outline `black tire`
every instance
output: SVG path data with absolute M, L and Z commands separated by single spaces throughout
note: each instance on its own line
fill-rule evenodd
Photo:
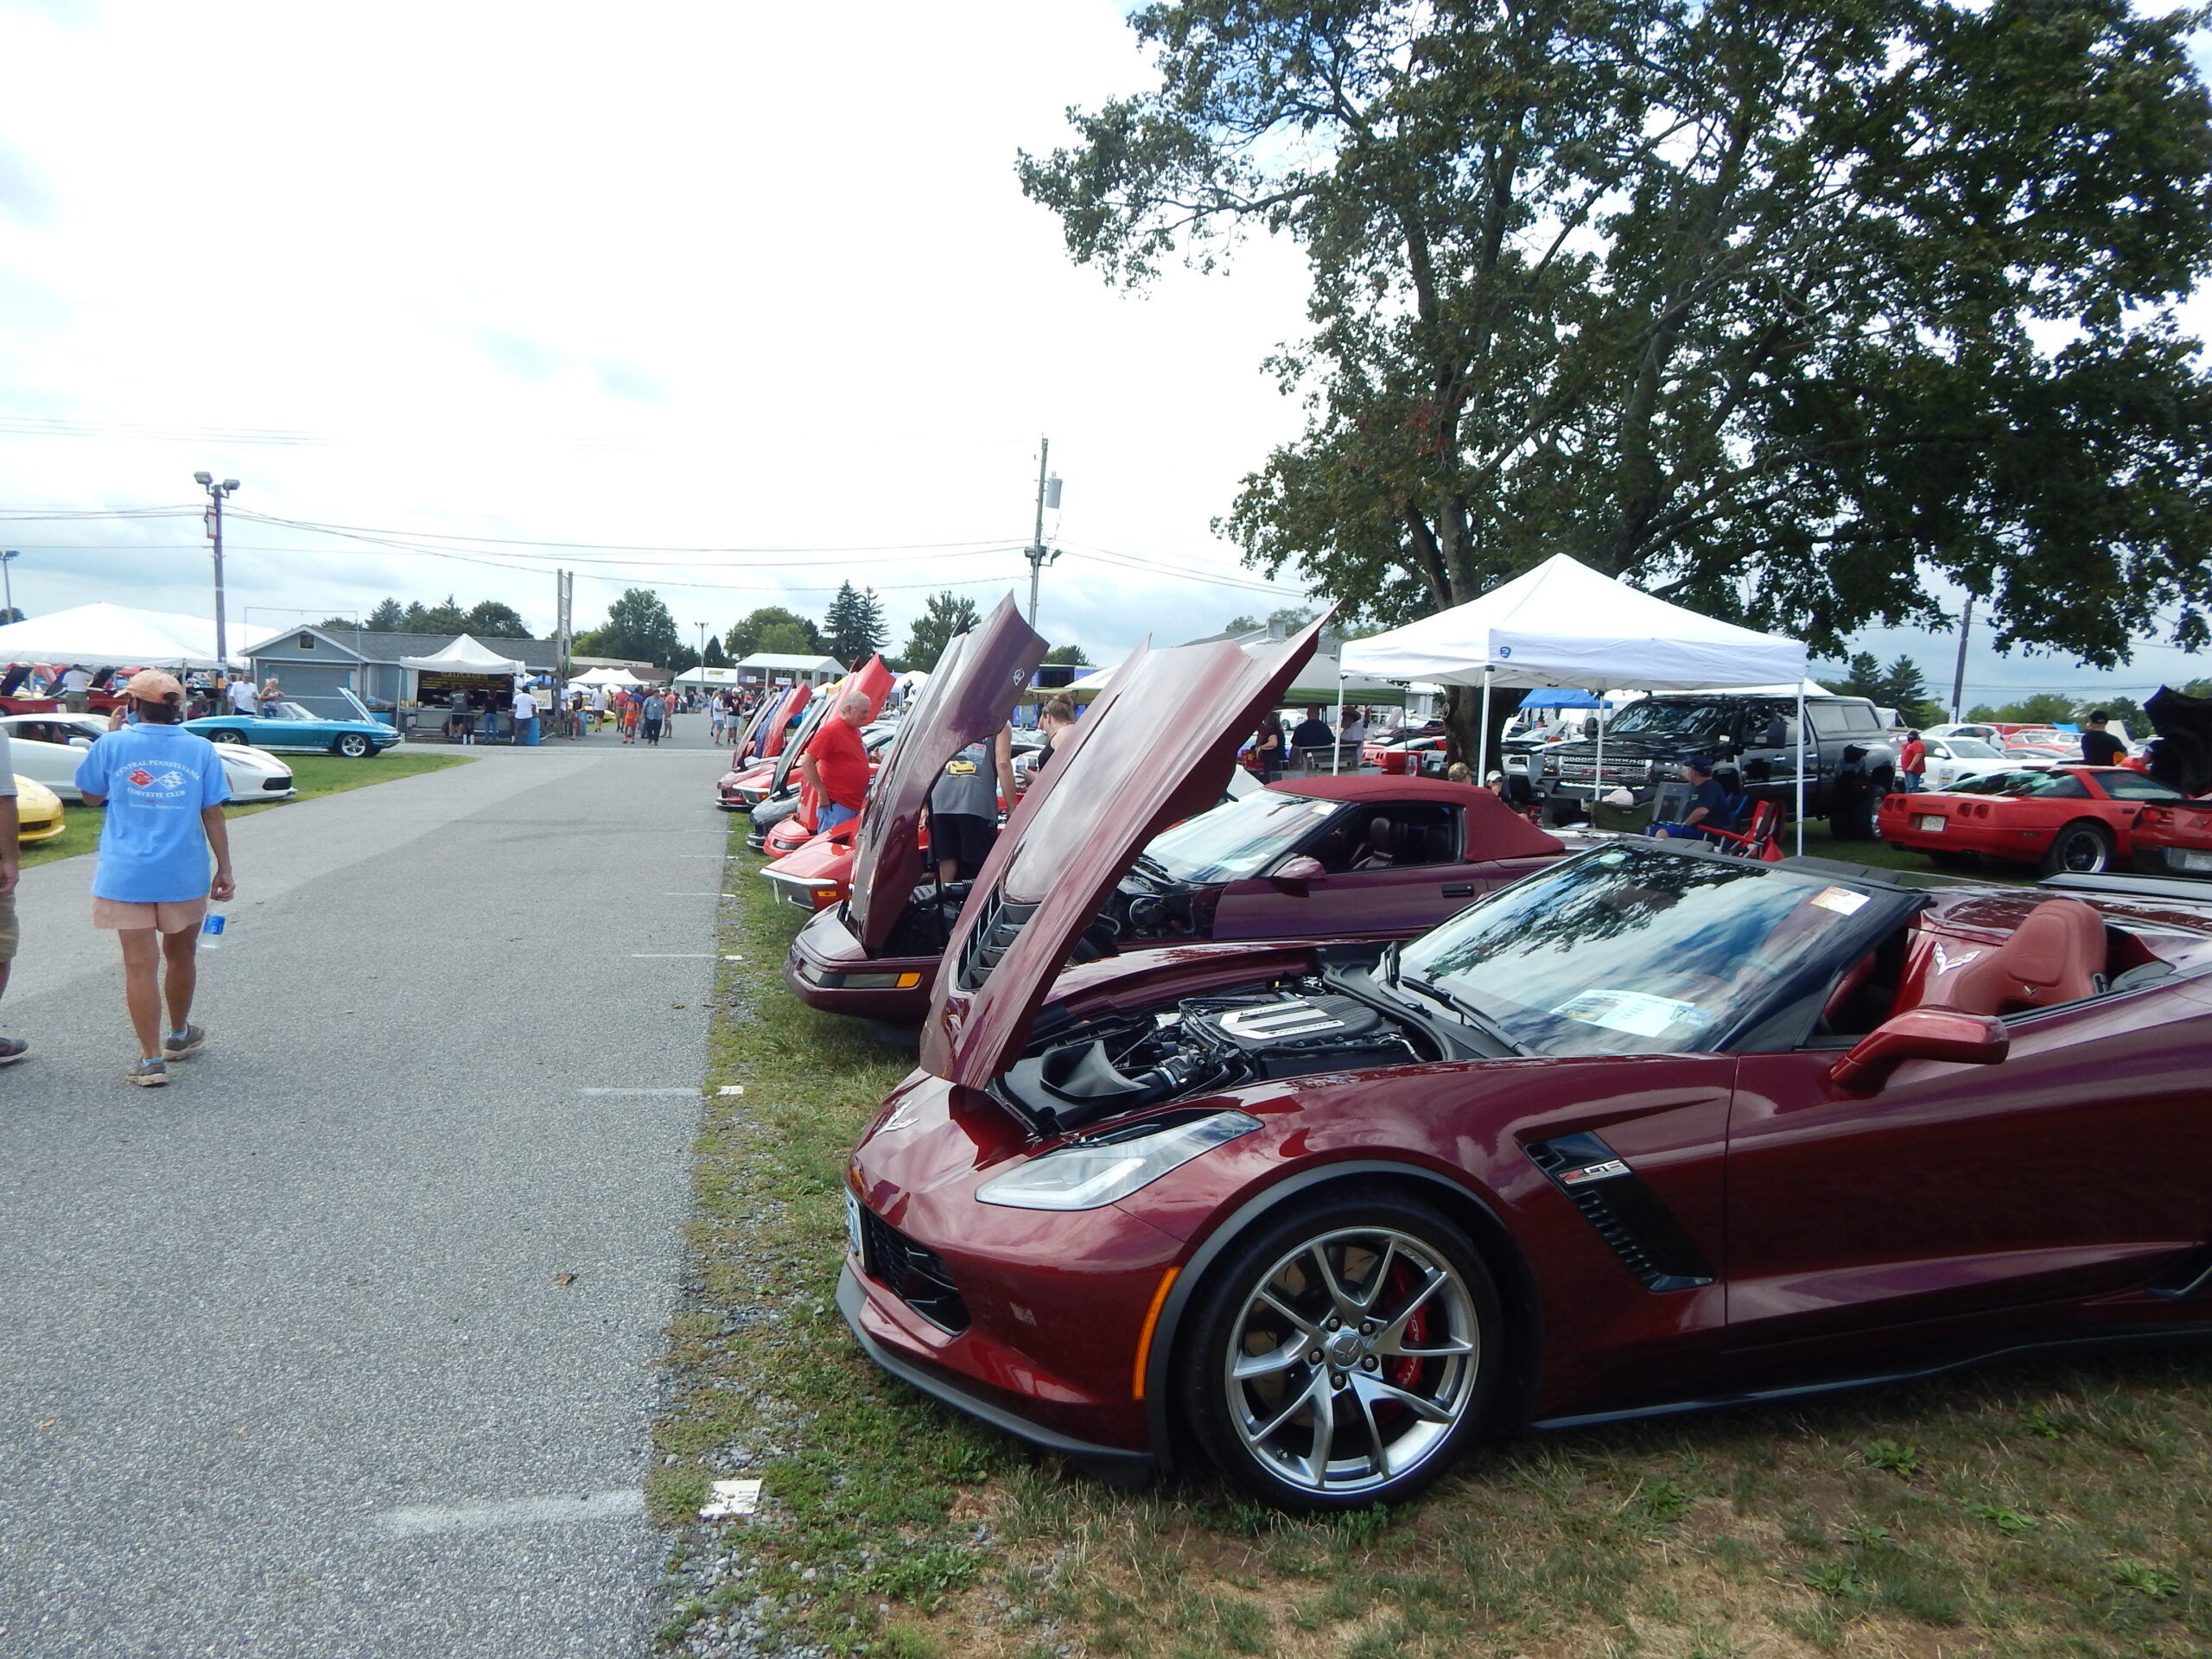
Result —
M 2116 840 L 2107 825 L 2091 818 L 2070 821 L 2057 832 L 2038 866 L 2039 874 L 2047 876 L 2065 873 L 2101 874 L 2111 868 L 2116 850 Z
M 1492 1276 L 1462 1232 L 1430 1205 L 1383 1189 L 1352 1189 L 1260 1224 L 1229 1248 L 1200 1290 L 1176 1355 L 1173 1395 L 1184 1425 L 1232 1482 L 1268 1504 L 1295 1512 L 1338 1512 L 1407 1501 L 1441 1475 L 1488 1417 L 1503 1365 L 1503 1318 Z M 1316 1407 L 1327 1411 L 1325 1441 Z M 1409 1330 L 1420 1351 L 1407 1352 Z
M 365 734 L 347 733 L 340 735 L 333 745 L 333 753 L 340 757 L 356 759 L 366 758 L 373 753 L 372 741 Z
M 209 733 L 208 741 L 212 742 L 245 745 L 249 742 L 248 737 L 241 731 L 227 728 Z

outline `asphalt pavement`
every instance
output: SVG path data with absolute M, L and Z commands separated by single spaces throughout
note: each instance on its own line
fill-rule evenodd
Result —
M 196 1018 L 210 1043 L 154 1091 L 120 1080 L 132 1058 L 113 938 L 88 925 L 89 858 L 28 871 L 18 898 L 24 936 L 0 1030 L 30 1042 L 33 1058 L 0 1073 L 0 1656 L 621 1656 L 649 1651 L 645 1598 L 662 1551 L 639 1505 L 663 1328 L 677 1301 L 726 823 L 709 798 L 719 766 L 694 716 L 672 747 L 623 749 L 610 738 L 480 753 L 473 764 L 250 816 L 232 825 L 239 893 L 221 950 L 205 955 Z

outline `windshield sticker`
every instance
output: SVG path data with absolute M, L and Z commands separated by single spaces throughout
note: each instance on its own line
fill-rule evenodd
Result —
M 1815 896 L 1809 902 L 1813 905 L 1844 915 L 1853 915 L 1866 903 L 1869 895 L 1839 887 L 1831 886 Z
M 1695 1005 L 1632 989 L 1594 988 L 1581 993 L 1550 1010 L 1553 1014 L 1641 1037 L 1655 1038 L 1677 1026 L 1699 1030 L 1712 1023 L 1712 1016 Z

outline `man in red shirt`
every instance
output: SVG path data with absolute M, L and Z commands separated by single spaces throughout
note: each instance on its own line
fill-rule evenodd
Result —
M 868 761 L 860 733 L 874 711 L 870 698 L 861 693 L 850 693 L 841 699 L 836 713 L 818 728 L 798 761 L 802 777 L 820 801 L 816 824 L 817 833 L 825 832 L 859 815 L 869 782 Z

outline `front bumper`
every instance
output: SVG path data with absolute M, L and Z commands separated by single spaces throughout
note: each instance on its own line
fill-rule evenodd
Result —
M 1099 1462 L 1147 1463 L 1158 1450 L 1135 1368 L 1150 1335 L 1163 1281 L 1184 1255 L 1184 1243 L 1117 1205 L 1067 1213 L 1020 1210 L 977 1201 L 976 1189 L 1026 1154 L 1032 1141 L 1008 1111 L 983 1096 L 918 1071 L 900 1084 L 853 1155 L 847 1174 L 848 1211 L 859 1251 L 846 1257 L 856 1292 L 847 1318 L 878 1360 L 944 1399 L 1026 1438 Z
M 869 957 L 843 923 L 842 906 L 834 905 L 817 910 L 795 939 L 782 971 L 785 984 L 799 1000 L 822 1011 L 874 1020 L 904 1028 L 918 1028 L 925 1016 L 938 963 L 935 957 Z
M 831 880 L 766 869 L 759 873 L 771 886 L 779 901 L 788 903 L 810 912 L 823 909 L 840 902 L 846 896 L 840 885 Z
M 1033 1421 L 976 1394 L 879 1337 L 885 1322 L 871 1311 L 869 1289 L 848 1260 L 842 1271 L 836 1294 L 837 1306 L 864 1352 L 880 1368 L 926 1395 L 1015 1437 L 1066 1457 L 1112 1484 L 1135 1485 L 1147 1479 L 1158 1464 L 1152 1453 L 1082 1440 Z

